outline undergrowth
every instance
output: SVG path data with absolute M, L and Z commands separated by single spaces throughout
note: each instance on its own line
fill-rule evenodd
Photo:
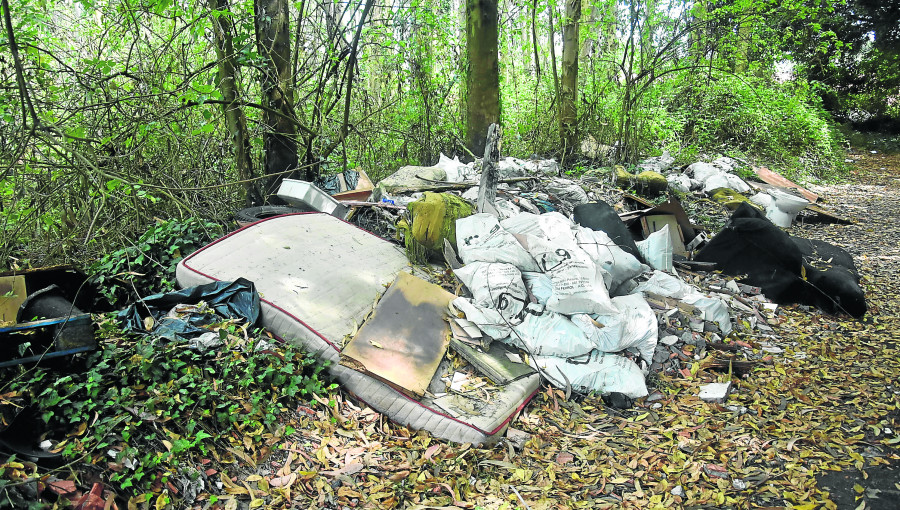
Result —
M 230 319 L 210 327 L 225 344 L 214 351 L 194 350 L 179 342 L 166 342 L 153 337 L 125 334 L 111 317 L 101 319 L 98 332 L 99 350 L 88 357 L 86 370 L 62 372 L 40 367 L 29 369 L 14 367 L 5 369 L 0 408 L 15 404 L 37 412 L 46 426 L 45 436 L 53 441 L 53 451 L 62 453 L 65 459 L 95 466 L 126 500 L 135 495 L 157 493 L 174 483 L 178 490 L 169 492 L 170 499 L 189 491 L 216 492 L 210 482 L 202 483 L 212 458 L 221 463 L 256 461 L 274 441 L 295 431 L 282 423 L 280 416 L 315 395 L 324 395 L 337 386 L 325 379 L 326 364 L 287 345 L 273 346 L 260 331 L 249 333 Z M 8 469 L 0 486 L 0 499 L 11 501 L 20 496 L 9 485 L 12 471 Z
M 102 297 L 109 305 L 120 306 L 139 297 L 145 297 L 151 294 L 174 290 L 176 265 L 183 258 L 213 239 L 222 234 L 222 227 L 216 223 L 197 218 L 189 218 L 185 220 L 175 219 L 157 222 L 132 245 L 121 248 L 104 256 L 89 267 L 88 272 L 92 275 Z

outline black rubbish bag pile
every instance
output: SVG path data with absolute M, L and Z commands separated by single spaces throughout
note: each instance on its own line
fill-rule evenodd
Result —
M 737 208 L 726 226 L 695 256 L 693 260 L 716 263 L 716 268 L 729 275 L 747 275 L 743 282 L 760 287 L 767 297 L 778 304 L 798 303 L 815 307 L 832 314 L 843 312 L 860 319 L 867 311 L 864 294 L 859 285 L 859 277 L 851 255 L 842 249 L 824 242 L 790 236 L 763 216 L 762 212 L 744 202 Z

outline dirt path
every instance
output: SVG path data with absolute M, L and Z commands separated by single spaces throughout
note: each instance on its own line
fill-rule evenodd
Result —
M 832 376 L 810 381 L 831 393 L 835 406 L 827 411 L 813 410 L 806 415 L 811 423 L 846 418 L 845 430 L 858 430 L 856 448 L 862 460 L 839 470 L 821 470 L 817 476 L 817 489 L 839 508 L 894 509 L 900 507 L 900 477 L 897 436 L 900 425 L 898 367 L 898 342 L 900 338 L 900 300 L 898 296 L 900 283 L 900 154 L 887 155 L 859 152 L 849 157 L 855 160 L 852 183 L 837 185 L 812 186 L 811 190 L 821 194 L 834 209 L 856 222 L 850 225 L 796 225 L 790 230 L 793 235 L 824 240 L 843 247 L 854 255 L 866 293 L 870 312 L 862 325 L 839 325 L 837 331 L 827 327 L 819 331 L 819 339 L 831 345 L 835 363 L 831 363 Z M 816 316 L 798 317 L 797 331 L 815 330 L 821 323 Z M 835 374 L 844 381 L 834 385 Z

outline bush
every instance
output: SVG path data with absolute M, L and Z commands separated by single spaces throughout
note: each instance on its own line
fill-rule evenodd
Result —
M 140 237 L 136 244 L 115 251 L 104 256 L 89 267 L 88 271 L 93 277 L 102 296 L 110 305 L 121 306 L 132 297 L 138 298 L 157 293 L 174 290 L 176 264 L 183 258 L 223 233 L 220 225 L 195 218 L 183 220 L 174 219 L 167 221 L 159 221 Z

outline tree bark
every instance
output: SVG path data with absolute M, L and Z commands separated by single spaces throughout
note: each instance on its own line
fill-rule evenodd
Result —
M 288 119 L 294 118 L 291 95 L 291 35 L 287 0 L 254 0 L 254 18 L 258 50 L 262 58 L 261 75 L 262 105 L 283 115 L 276 115 L 266 111 L 263 120 L 266 130 L 263 136 L 264 156 L 264 171 L 270 177 L 264 180 L 264 196 L 267 201 L 277 201 L 270 198 L 277 190 L 284 177 L 295 177 L 295 172 L 284 173 L 298 168 L 296 125 Z M 313 172 L 307 171 L 306 180 L 313 181 L 316 177 Z
M 579 45 L 579 25 L 581 13 L 582 0 L 566 0 L 566 18 L 563 27 L 563 40 L 562 73 L 560 83 L 560 107 L 559 112 L 560 138 L 563 144 L 563 149 L 565 153 L 571 152 L 577 144 L 577 109 L 576 105 Z
M 476 155 L 484 152 L 486 136 L 490 124 L 499 122 L 500 110 L 499 77 L 498 44 L 499 24 L 497 0 L 467 0 L 467 56 L 469 65 L 467 75 L 467 127 L 468 149 Z
M 254 175 L 246 117 L 243 109 L 239 101 L 241 94 L 240 90 L 239 71 L 233 47 L 233 25 L 227 0 L 209 0 L 209 7 L 220 14 L 212 16 L 212 23 L 215 40 L 215 46 L 218 62 L 218 85 L 224 101 L 223 108 L 227 128 L 233 145 L 236 171 L 239 179 L 243 182 L 246 193 L 245 202 L 248 207 L 263 204 L 263 199 L 257 188 L 257 183 L 252 180 Z

